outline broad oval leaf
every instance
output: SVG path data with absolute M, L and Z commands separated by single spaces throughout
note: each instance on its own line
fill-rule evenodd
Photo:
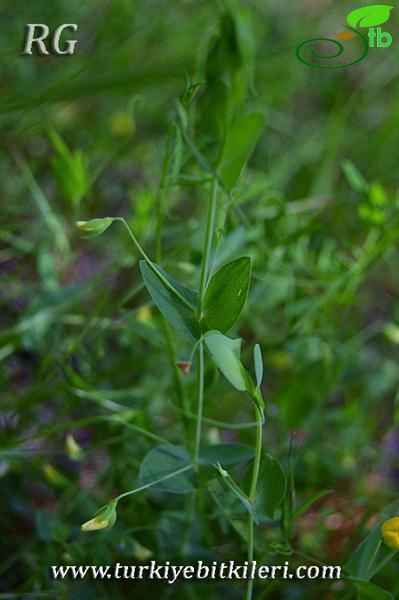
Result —
M 224 444 L 222 443 L 203 448 L 201 448 L 199 459 L 200 464 L 207 466 L 214 465 L 218 463 L 223 467 L 230 467 L 253 458 L 254 454 L 254 449 L 250 446 L 243 444 Z
M 203 316 L 205 323 L 209 329 L 216 329 L 224 333 L 230 330 L 239 317 L 245 304 L 248 293 L 251 269 L 251 261 L 250 257 L 245 256 L 233 260 L 225 264 L 215 272 L 210 281 L 205 294 Z
M 194 490 L 192 471 L 188 471 L 172 476 L 173 473 L 191 464 L 191 458 L 187 451 L 184 447 L 170 444 L 163 444 L 151 450 L 144 458 L 140 466 L 139 479 L 140 485 L 149 485 L 158 480 L 167 477 L 164 481 L 152 485 L 150 489 L 177 494 L 183 494 L 188 493 Z
M 212 331 L 206 333 L 204 337 L 206 346 L 214 362 L 229 382 L 239 391 L 246 391 L 252 395 L 254 386 L 248 373 L 242 364 L 240 359 L 241 347 L 241 339 L 233 339 L 229 338 L 218 331 Z
M 285 497 L 286 489 L 286 476 L 282 466 L 278 460 L 268 454 L 263 454 L 261 461 L 259 475 L 254 504 L 257 514 L 261 515 L 265 515 L 270 518 L 273 518 L 275 511 Z
M 170 289 L 164 283 L 149 265 L 146 261 L 140 261 L 140 269 L 145 285 L 155 304 L 171 325 L 191 341 L 194 342 L 199 338 L 199 327 L 193 306 L 192 310 Z M 162 274 L 176 291 L 190 304 L 196 304 L 196 293 L 177 282 L 163 271 L 158 265 L 154 265 L 158 271 Z
M 229 190 L 233 188 L 250 157 L 256 145 L 263 130 L 265 121 L 265 114 L 258 112 L 250 112 L 239 118 L 227 132 L 220 162 L 220 178 L 224 186 Z
M 395 7 L 386 5 L 382 5 L 365 6 L 355 10 L 350 13 L 347 18 L 349 25 L 355 28 L 358 26 L 366 28 L 377 26 L 382 24 L 389 20 L 391 10 Z

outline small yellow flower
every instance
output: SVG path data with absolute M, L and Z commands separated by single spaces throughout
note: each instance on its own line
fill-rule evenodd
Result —
M 69 485 L 70 481 L 49 463 L 45 463 L 42 468 L 45 477 L 48 482 L 55 486 L 60 487 L 65 487 Z
M 140 561 L 144 562 L 153 556 L 153 552 L 149 549 L 143 546 L 138 543 L 135 544 L 135 545 L 133 554 L 136 559 Z
M 133 134 L 135 130 L 135 122 L 132 114 L 124 112 L 117 112 L 112 115 L 110 121 L 110 127 L 112 132 L 117 136 L 121 137 Z
M 381 527 L 381 531 L 382 539 L 385 545 L 392 549 L 399 549 L 399 517 L 395 517 L 385 521 Z
M 152 315 L 151 308 L 148 306 L 141 306 L 137 311 L 136 315 L 136 319 L 140 322 L 145 324 L 149 324 L 150 323 L 152 319 Z
M 86 532 L 91 531 L 99 530 L 111 527 L 115 523 L 116 519 L 116 501 L 114 501 L 109 504 L 99 509 L 96 513 L 93 518 L 81 525 L 81 530 Z
M 108 520 L 103 520 L 102 521 L 100 517 L 95 517 L 81 525 L 81 530 L 86 532 L 89 531 L 99 530 L 107 528 L 109 524 Z
M 80 461 L 83 457 L 83 453 L 82 449 L 71 434 L 68 434 L 66 438 L 65 443 L 66 452 L 69 458 L 74 461 Z

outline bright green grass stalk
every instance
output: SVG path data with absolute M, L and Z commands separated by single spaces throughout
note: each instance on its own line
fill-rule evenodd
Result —
M 250 502 L 254 505 L 258 480 L 262 450 L 263 416 L 259 408 L 255 406 L 256 417 L 257 421 L 256 430 L 256 436 L 255 455 L 251 483 L 249 497 Z M 247 543 L 248 551 L 247 549 L 248 564 L 251 565 L 254 559 L 254 518 L 251 512 L 248 516 L 248 538 Z M 253 592 L 253 579 L 249 578 L 247 584 L 246 600 L 251 600 Z
M 215 177 L 212 182 L 212 187 L 209 202 L 204 241 L 204 247 L 201 266 L 200 279 L 197 310 L 199 319 L 201 319 L 204 299 L 212 249 L 212 243 L 214 235 L 215 220 L 217 204 L 218 184 Z M 203 415 L 204 385 L 204 351 L 202 338 L 198 345 L 198 398 L 197 417 L 195 443 L 193 457 L 194 464 L 198 466 L 198 462 L 201 440 L 202 425 Z
M 210 200 L 209 200 L 207 217 L 205 233 L 203 254 L 201 266 L 200 279 L 198 298 L 198 317 L 200 320 L 203 307 L 203 303 L 206 289 L 207 279 L 209 273 L 209 269 L 212 247 L 212 243 L 214 235 L 215 221 L 217 204 L 218 188 L 218 183 L 216 177 L 212 181 L 212 186 Z

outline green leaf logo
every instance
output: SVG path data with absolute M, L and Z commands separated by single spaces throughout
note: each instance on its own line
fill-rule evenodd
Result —
M 377 26 L 382 24 L 389 20 L 390 12 L 394 7 L 386 5 L 374 5 L 360 8 L 350 13 L 347 18 L 349 25 L 355 28 L 358 26 L 366 28 Z

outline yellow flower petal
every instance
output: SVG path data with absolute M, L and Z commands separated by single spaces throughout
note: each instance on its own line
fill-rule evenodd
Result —
M 65 441 L 65 446 L 68 457 L 72 460 L 77 461 L 81 460 L 83 457 L 83 453 L 82 449 L 71 434 L 68 434 Z
M 82 524 L 81 529 L 83 531 L 91 531 L 103 529 L 107 528 L 109 525 L 109 520 L 102 520 L 98 518 L 94 518 Z
M 146 324 L 150 323 L 152 319 L 152 315 L 151 308 L 148 306 L 141 306 L 137 311 L 136 315 L 136 319 L 140 322 Z
M 399 549 L 399 517 L 395 517 L 385 521 L 381 527 L 381 533 L 384 544 L 390 548 L 395 549 Z

